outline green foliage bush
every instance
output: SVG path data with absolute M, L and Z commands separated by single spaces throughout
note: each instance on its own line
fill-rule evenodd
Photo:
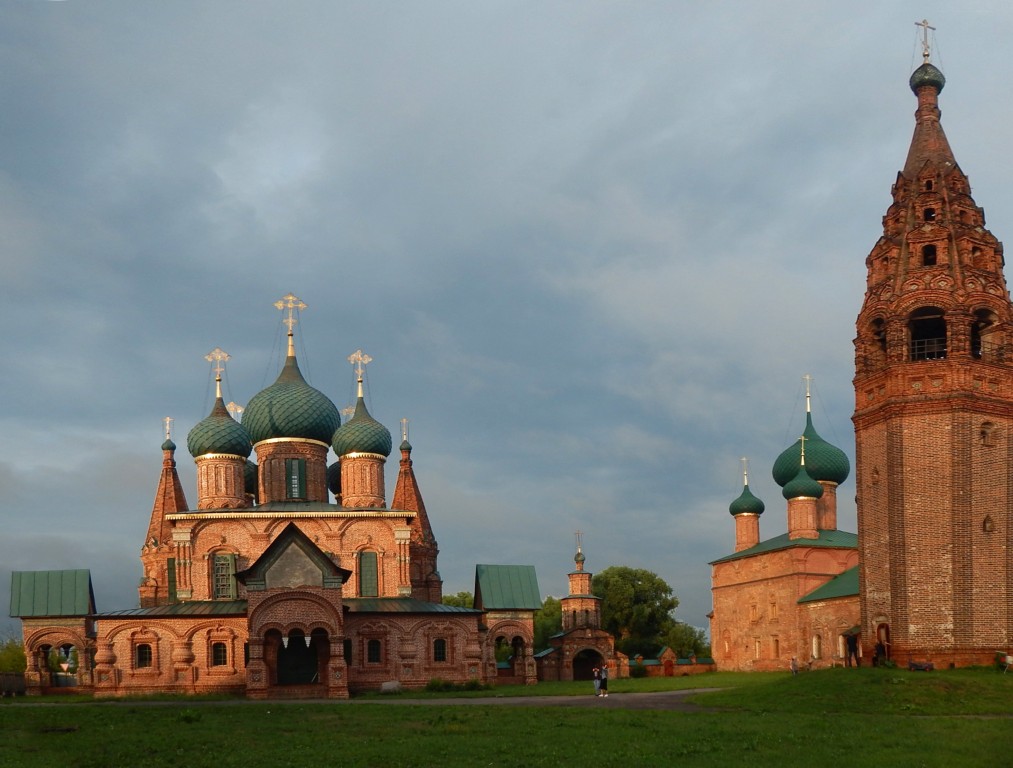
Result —
M 23 646 L 21 642 L 13 638 L 9 638 L 0 645 L 0 673 L 22 673 L 26 670 L 27 664 Z

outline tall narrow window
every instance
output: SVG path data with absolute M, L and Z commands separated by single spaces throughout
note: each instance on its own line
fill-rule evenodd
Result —
M 352 663 L 352 654 L 353 644 L 351 638 L 345 638 L 343 642 L 343 648 L 344 660 L 346 664 L 350 666 Z
M 236 599 L 237 595 L 235 575 L 236 554 L 231 553 L 213 555 L 213 584 L 212 595 L 213 599 Z
M 378 596 L 379 592 L 378 587 L 378 575 L 377 552 L 364 551 L 359 554 L 359 597 L 373 597 Z
M 937 247 L 933 244 L 928 244 L 923 246 L 921 251 L 922 259 L 922 266 L 935 266 L 937 263 Z
M 923 214 L 924 221 L 929 222 L 935 221 L 936 217 L 936 212 L 934 208 L 929 207 L 924 209 Z
M 306 481 L 305 477 L 306 467 L 306 463 L 304 459 L 286 459 L 286 497 L 290 499 L 306 499 Z
M 821 636 L 817 634 L 812 636 L 812 657 L 815 659 L 822 659 L 822 643 Z
M 441 637 L 433 641 L 433 662 L 447 662 L 447 641 Z
M 166 569 L 167 567 L 167 589 L 169 602 L 174 604 L 177 600 L 177 585 L 176 562 L 176 558 L 167 558 Z
M 381 663 L 382 657 L 382 650 L 381 641 L 377 639 L 370 639 L 367 643 L 367 663 L 376 664 Z

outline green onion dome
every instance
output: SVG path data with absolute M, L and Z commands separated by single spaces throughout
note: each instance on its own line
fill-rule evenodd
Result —
M 210 414 L 191 429 L 187 437 L 187 446 L 190 453 L 194 458 L 208 454 L 223 454 L 239 456 L 246 459 L 252 451 L 252 443 L 246 430 L 234 420 L 224 404 L 223 400 L 219 395 L 216 399 Z
M 166 451 L 176 451 L 176 445 L 171 439 L 167 438 L 161 445 L 161 450 Z
M 328 466 L 326 473 L 326 478 L 328 490 L 337 497 L 341 495 L 341 475 L 340 462 L 336 461 Z
M 806 414 L 806 427 L 803 433 L 805 440 L 805 466 L 810 477 L 818 481 L 833 482 L 839 484 L 845 481 L 850 473 L 850 462 L 843 451 L 822 439 L 813 427 L 811 413 Z M 783 487 L 795 477 L 801 463 L 801 438 L 780 454 L 774 464 L 772 472 L 773 478 L 778 485 Z
M 274 438 L 303 438 L 328 443 L 340 423 L 340 415 L 333 403 L 322 393 L 308 384 L 303 378 L 294 355 L 289 355 L 276 382 L 260 392 L 251 399 L 242 417 L 242 423 L 254 444 Z
M 945 84 L 945 78 L 940 70 L 930 63 L 926 62 L 917 68 L 910 77 L 909 84 L 913 92 L 917 93 L 918 89 L 923 86 L 928 85 L 934 87 L 937 92 L 941 92 Z
M 350 420 L 333 432 L 332 447 L 336 455 L 341 457 L 351 453 L 368 453 L 389 456 L 392 449 L 391 433 L 381 424 L 371 417 L 365 405 L 363 397 L 359 395 L 354 414 Z
M 253 461 L 248 459 L 244 468 L 244 492 L 256 497 L 259 491 L 258 482 L 258 465 Z
M 806 465 L 800 465 L 794 478 L 784 485 L 782 489 L 782 494 L 786 500 L 802 497 L 820 498 L 823 494 L 823 488 L 820 483 L 812 478 L 807 471 Z
M 750 492 L 748 484 L 745 484 L 740 496 L 733 501 L 729 506 L 729 513 L 734 516 L 745 513 L 762 514 L 765 509 L 764 502 Z

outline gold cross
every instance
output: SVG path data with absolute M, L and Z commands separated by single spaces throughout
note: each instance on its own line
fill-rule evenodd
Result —
M 164 423 L 165 438 L 167 440 L 171 439 L 171 426 L 174 419 L 171 417 L 164 417 L 163 421 Z
M 287 310 L 288 316 L 282 321 L 287 325 L 289 335 L 292 335 L 294 326 L 298 321 L 293 314 L 298 311 L 308 308 L 306 304 L 293 294 L 289 293 L 280 300 L 274 303 L 275 308 L 283 311 Z
M 406 418 L 402 418 L 401 423 L 402 441 L 407 443 L 408 439 L 408 426 L 409 420 Z
M 915 22 L 916 26 L 922 27 L 923 39 L 923 59 L 926 64 L 929 60 L 930 56 L 930 48 L 928 40 L 928 30 L 936 31 L 935 27 L 931 26 L 927 20 L 924 19 L 920 22 Z
M 358 380 L 362 380 L 365 368 L 372 360 L 371 356 L 364 354 L 361 348 L 347 357 L 348 361 L 355 367 L 355 372 L 357 376 Z

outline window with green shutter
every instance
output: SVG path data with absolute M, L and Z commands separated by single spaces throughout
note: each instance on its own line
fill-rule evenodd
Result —
M 213 599 L 236 599 L 237 593 L 235 576 L 236 568 L 236 555 L 233 553 L 215 554 L 213 558 L 212 593 Z
M 377 556 L 376 552 L 363 551 L 359 555 L 359 597 L 374 597 L 378 596 L 378 573 Z
M 306 481 L 305 477 L 306 469 L 306 463 L 304 459 L 286 459 L 286 497 L 290 499 L 306 499 Z
M 176 563 L 176 558 L 167 558 L 167 585 L 168 599 L 170 603 L 175 603 L 177 600 Z

